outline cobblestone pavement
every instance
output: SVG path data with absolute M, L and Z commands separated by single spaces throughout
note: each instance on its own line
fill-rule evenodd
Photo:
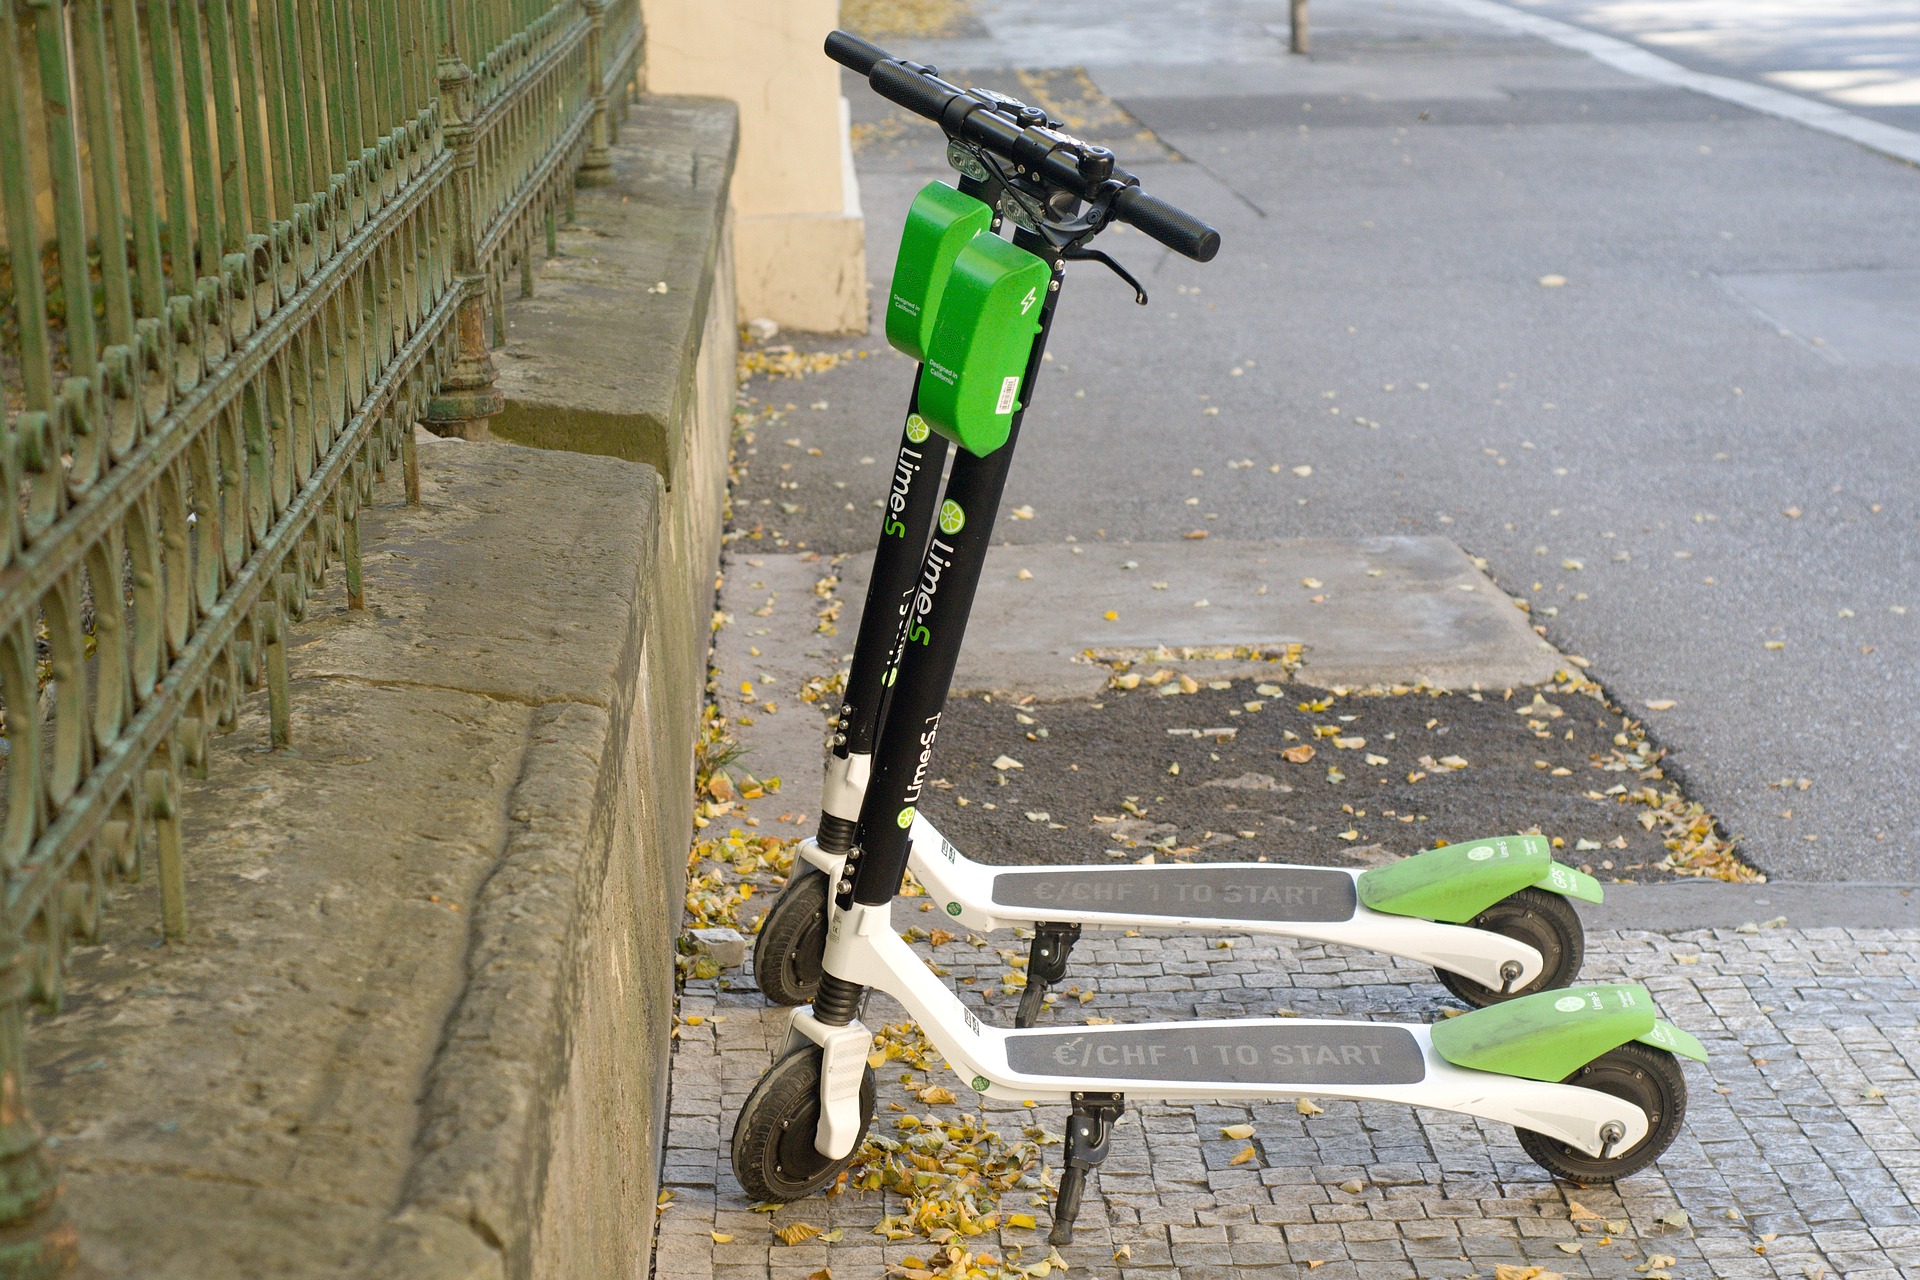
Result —
M 1584 978 L 1645 982 L 1668 1018 L 1702 1036 L 1712 1060 L 1688 1067 L 1689 1111 L 1682 1135 L 1655 1168 L 1609 1188 L 1555 1185 L 1524 1156 L 1509 1128 L 1455 1115 L 1330 1100 L 1310 1118 L 1288 1103 L 1248 1106 L 1150 1104 L 1128 1110 L 1062 1260 L 1096 1274 L 1208 1280 L 1241 1274 L 1343 1278 L 1543 1276 L 1893 1280 L 1920 1272 L 1920 930 L 1775 929 L 1591 934 Z M 737 1111 L 783 1036 L 785 1011 L 769 1007 L 741 970 L 686 985 L 672 1078 L 672 1113 L 663 1183 L 675 1197 L 661 1215 L 655 1273 L 669 1280 L 800 1280 L 828 1267 L 834 1280 L 864 1280 L 930 1248 L 926 1239 L 889 1242 L 871 1231 L 899 1197 L 859 1191 L 755 1213 L 728 1167 L 727 1143 Z M 1089 1003 L 1067 996 L 1044 1021 L 1275 1014 L 1435 1020 L 1451 1005 L 1428 972 L 1404 962 L 1284 939 L 1087 935 L 1065 984 L 1097 992 Z M 975 947 L 966 936 L 927 951 L 988 1018 L 1010 1024 L 1014 997 L 1003 983 L 1024 944 L 1000 934 Z M 965 1244 L 1030 1266 L 1047 1255 L 1048 1206 L 1033 1206 L 1039 1229 L 990 1232 Z M 892 1132 L 900 1114 L 953 1113 L 983 1105 L 967 1093 L 954 1106 L 928 1107 L 902 1090 L 891 1062 L 883 1072 L 875 1132 Z M 987 1125 L 1062 1129 L 1065 1107 L 984 1103 Z M 794 1221 L 845 1231 L 837 1243 L 782 1244 L 773 1232 Z M 1255 1158 L 1233 1163 L 1249 1142 L 1222 1138 L 1222 1126 L 1252 1123 Z M 874 1027 L 902 1016 L 888 999 L 873 997 L 865 1021 Z M 896 915 L 902 926 L 917 918 L 909 898 Z M 1042 1150 L 1057 1171 L 1059 1147 Z

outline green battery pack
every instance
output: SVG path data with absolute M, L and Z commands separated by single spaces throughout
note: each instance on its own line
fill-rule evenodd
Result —
M 978 457 L 989 455 L 1007 442 L 1051 280 L 1051 271 L 1042 259 L 992 234 L 973 237 L 956 255 L 941 300 L 919 388 L 919 411 L 935 430 Z
M 921 190 L 911 205 L 901 238 L 885 319 L 886 334 L 890 345 L 915 360 L 925 362 L 945 286 L 958 253 L 976 236 L 990 227 L 993 214 L 987 205 L 936 180 Z

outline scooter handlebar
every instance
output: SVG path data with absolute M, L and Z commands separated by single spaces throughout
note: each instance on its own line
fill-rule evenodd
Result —
M 863 75 L 870 75 L 875 65 L 891 58 L 884 50 L 843 30 L 833 30 L 825 39 L 825 51 L 830 58 Z
M 879 48 L 844 31 L 833 31 L 826 39 L 825 50 L 836 61 L 866 75 L 872 88 L 883 97 L 1008 160 L 1021 163 L 1077 195 L 1088 196 L 1100 183 L 1084 179 L 1067 152 L 1055 150 L 1061 135 L 1024 128 L 989 108 L 988 102 L 900 62 Z M 1191 215 L 1142 191 L 1133 176 L 1115 167 L 1110 175 L 1127 186 L 1114 200 L 1114 215 L 1167 247 L 1199 262 L 1211 261 L 1222 243 L 1218 231 Z
M 1191 215 L 1143 191 L 1137 186 L 1129 186 L 1115 198 L 1113 208 L 1119 219 L 1135 227 L 1163 245 L 1193 260 L 1204 263 L 1212 260 L 1220 249 L 1221 239 L 1218 231 Z
M 882 54 L 880 59 L 867 73 L 870 84 L 881 96 L 910 111 L 939 123 L 949 104 L 962 95 Z

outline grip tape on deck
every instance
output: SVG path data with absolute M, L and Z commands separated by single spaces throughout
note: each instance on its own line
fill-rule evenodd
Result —
M 1425 1077 L 1425 1059 L 1417 1039 L 1404 1027 L 1343 1024 L 1230 1023 L 1207 1025 L 1102 1028 L 1013 1034 L 1007 1040 L 1008 1066 L 1018 1073 L 1037 1076 L 1241 1085 L 1302 1086 L 1395 1085 L 1417 1083 Z
M 1345 872 L 1323 868 L 1218 866 L 1171 866 L 1006 872 L 994 877 L 992 895 L 994 904 L 1036 910 L 1080 911 L 1195 919 L 1315 923 L 1347 921 L 1354 917 L 1357 900 L 1353 877 Z

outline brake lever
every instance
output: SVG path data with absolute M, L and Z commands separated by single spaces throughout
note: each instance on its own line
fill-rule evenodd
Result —
M 1103 251 L 1081 247 L 1070 247 L 1061 252 L 1062 259 L 1070 261 L 1097 261 L 1104 265 L 1132 287 L 1136 295 L 1135 300 L 1138 305 L 1148 305 L 1148 296 L 1139 281 L 1115 260 Z

